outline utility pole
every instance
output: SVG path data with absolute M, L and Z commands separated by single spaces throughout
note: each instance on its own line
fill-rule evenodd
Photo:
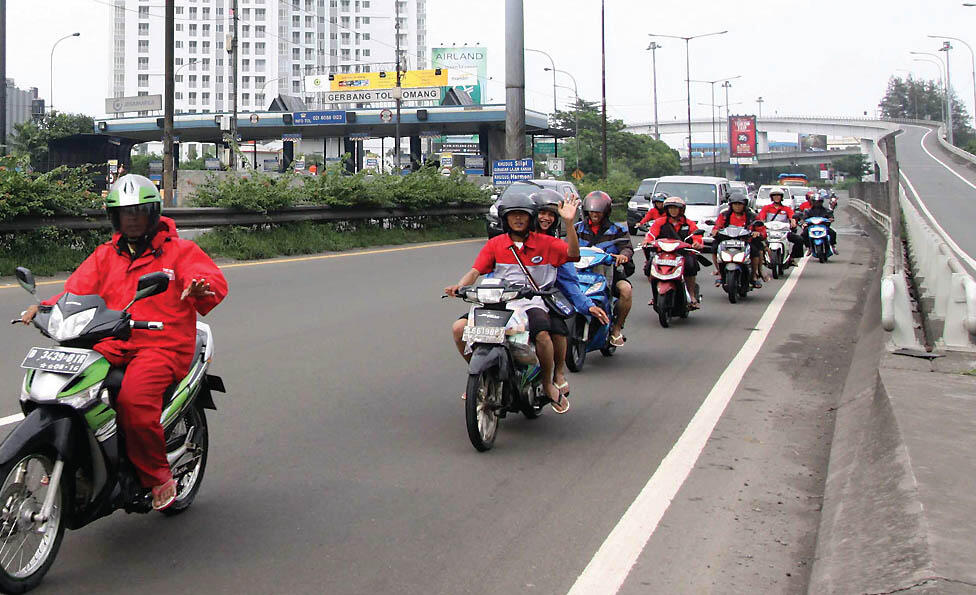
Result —
M 175 206 L 174 183 L 174 161 L 173 148 L 174 94 L 175 87 L 174 68 L 174 46 L 175 0 L 166 0 L 165 6 L 164 43 L 164 116 L 163 139 L 163 189 L 164 201 L 167 206 Z
M 652 52 L 652 68 L 653 90 L 654 122 L 654 137 L 656 140 L 660 140 L 658 112 L 658 97 L 657 90 L 656 67 L 656 50 L 664 47 L 655 41 L 651 41 L 648 48 L 646 48 Z
M 602 91 L 602 154 L 603 176 L 604 180 L 608 178 L 607 134 L 607 117 L 606 94 L 606 62 L 605 39 L 605 0 L 601 0 L 601 64 L 602 69 L 601 73 Z
M 725 89 L 725 93 L 726 99 L 725 103 L 726 107 L 726 120 L 725 125 L 726 130 L 728 130 L 730 114 L 729 95 L 729 88 L 732 86 L 730 81 L 726 80 L 722 85 Z M 729 145 L 730 154 L 731 156 L 731 137 L 727 136 L 727 141 Z M 728 133 L 730 136 L 731 132 Z
M 764 101 L 763 96 L 759 96 L 756 101 L 758 105 L 758 117 L 761 118 L 762 116 L 762 105 Z
M 400 14 L 399 9 L 400 5 L 399 1 L 395 0 L 395 27 L 396 59 L 395 63 L 396 73 L 396 85 L 394 91 L 394 97 L 396 106 L 395 127 L 395 153 L 396 175 L 402 175 L 401 158 L 401 148 L 400 127 L 401 113 L 402 95 L 400 35 Z
M 238 0 L 232 0 L 232 23 L 231 42 L 228 50 L 231 54 L 232 78 L 231 82 L 232 108 L 232 115 L 230 125 L 231 163 L 231 170 L 236 170 L 238 166 L 238 156 L 236 151 L 238 130 L 237 126 L 238 112 L 238 72 L 239 64 L 238 41 L 239 17 Z
M 525 135 L 526 130 L 525 117 L 525 81 L 524 58 L 524 19 L 523 0 L 506 0 L 506 119 L 505 156 L 509 159 L 522 159 L 526 154 Z
M 946 55 L 946 60 L 945 64 L 946 70 L 946 88 L 947 140 L 950 145 L 954 145 L 953 123 L 952 106 L 952 90 L 949 64 L 951 45 L 949 41 L 945 41 L 942 48 L 938 51 L 944 51 Z
M 7 137 L 6 133 L 7 123 L 6 115 L 7 109 L 6 59 L 6 0 L 0 0 L 0 87 L 3 87 L 0 91 L 0 156 L 7 155 Z

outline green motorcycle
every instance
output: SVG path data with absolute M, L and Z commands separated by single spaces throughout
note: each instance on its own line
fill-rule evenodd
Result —
M 64 294 L 54 306 L 41 306 L 32 323 L 43 335 L 57 342 L 57 347 L 32 347 L 21 365 L 26 370 L 19 398 L 24 417 L 0 446 L 0 592 L 20 594 L 36 587 L 54 562 L 66 528 L 78 529 L 119 509 L 146 514 L 152 510 L 150 490 L 142 488 L 125 453 L 124 437 L 116 422 L 115 403 L 124 373 L 91 348 L 103 338 L 128 339 L 133 329 L 162 330 L 163 322 L 133 321 L 127 310 L 137 301 L 166 291 L 170 279 L 163 272 L 141 276 L 133 301 L 121 311 L 109 310 L 101 296 Z M 210 326 L 197 322 L 195 356 L 189 374 L 166 390 L 161 421 L 164 429 L 168 459 L 177 487 L 177 501 L 162 513 L 171 516 L 187 510 L 200 488 L 207 463 L 208 437 L 205 409 L 215 409 L 211 391 L 225 392 L 221 378 L 208 374 L 214 348 Z M 35 282 L 29 269 L 16 268 L 17 280 L 29 292 L 35 295 Z

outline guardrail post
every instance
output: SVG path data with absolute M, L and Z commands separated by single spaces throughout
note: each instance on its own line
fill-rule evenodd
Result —
M 945 319 L 944 328 L 941 341 L 947 349 L 967 351 L 976 351 L 976 344 L 973 339 L 976 328 L 976 281 L 964 273 L 951 273 L 950 291 Z

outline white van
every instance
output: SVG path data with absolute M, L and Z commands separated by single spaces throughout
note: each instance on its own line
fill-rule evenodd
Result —
M 654 193 L 665 192 L 669 195 L 681 197 L 687 205 L 685 213 L 686 217 L 696 222 L 698 228 L 705 231 L 705 243 L 709 244 L 713 241 L 710 232 L 712 225 L 704 223 L 708 220 L 713 221 L 719 214 L 723 204 L 727 201 L 730 194 L 730 183 L 728 178 L 704 176 L 666 176 L 659 179 L 654 188 Z

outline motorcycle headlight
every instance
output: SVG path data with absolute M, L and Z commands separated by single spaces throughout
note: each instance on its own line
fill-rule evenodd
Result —
M 82 409 L 99 399 L 101 388 L 101 381 L 95 385 L 72 396 L 59 399 L 59 404 L 64 404 L 76 409 Z M 107 399 L 107 388 L 106 390 L 106 401 Z
M 94 308 L 80 312 L 65 318 L 60 308 L 55 304 L 51 313 L 47 330 L 49 335 L 57 341 L 61 341 L 78 336 L 92 320 L 96 311 Z
M 477 300 L 484 304 L 492 304 L 502 302 L 503 294 L 505 293 L 503 288 L 489 288 L 479 287 L 477 290 Z
M 585 292 L 586 295 L 592 295 L 597 294 L 603 291 L 606 285 L 606 281 L 602 280 L 596 283 L 588 288 Z
M 741 252 L 737 253 L 732 256 L 732 261 L 738 263 L 744 263 L 746 255 L 745 252 Z
M 627 205 L 629 209 L 636 209 L 640 206 L 639 205 L 638 201 L 634 200 L 630 200 Z

